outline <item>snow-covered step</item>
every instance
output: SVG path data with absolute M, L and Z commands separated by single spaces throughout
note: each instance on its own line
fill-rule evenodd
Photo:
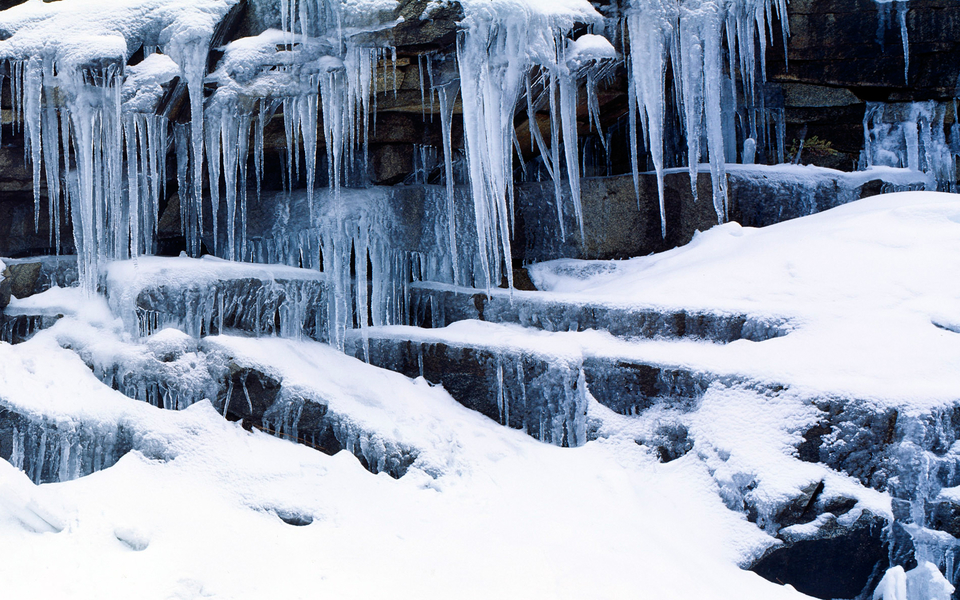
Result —
M 741 339 L 760 341 L 784 335 L 792 328 L 785 319 L 739 313 L 698 311 L 662 307 L 600 302 L 552 293 L 499 289 L 481 290 L 431 282 L 423 282 L 410 285 L 410 325 L 439 328 L 461 320 L 478 320 L 499 323 L 513 323 L 549 331 L 581 331 L 589 329 L 605 330 L 618 337 L 673 338 L 696 338 L 725 343 Z
M 133 448 L 133 433 L 118 424 L 95 420 L 75 419 L 69 416 L 34 414 L 0 400 L 0 456 L 24 472 L 36 483 L 63 481 L 77 478 L 111 466 L 124 454 Z
M 599 332 L 553 333 L 529 328 L 476 321 L 462 321 L 443 328 L 431 329 L 403 326 L 368 328 L 349 337 L 346 351 L 375 365 L 441 385 L 460 403 L 504 425 L 522 430 L 544 442 L 565 446 L 581 445 L 590 438 L 587 416 L 588 395 L 619 414 L 634 415 L 661 403 L 689 410 L 712 382 L 722 379 L 727 382 L 747 381 L 733 374 L 713 372 L 679 364 L 663 364 L 631 350 L 634 346 Z M 717 344 L 689 341 L 689 345 L 723 348 Z
M 284 266 L 232 262 L 206 256 L 199 259 L 183 257 L 149 257 L 113 263 L 108 266 L 104 286 L 112 310 L 122 318 L 128 330 L 144 336 L 167 327 L 174 327 L 195 337 L 231 330 L 296 338 L 304 336 L 322 340 L 326 339 L 327 284 L 324 275 L 318 271 Z
M 368 471 L 401 477 L 423 452 L 412 427 L 403 428 L 404 418 L 394 414 L 387 419 L 372 418 L 380 401 L 361 380 L 398 376 L 373 369 L 324 344 L 271 337 L 255 338 L 219 335 L 197 339 L 170 327 L 132 344 L 92 329 L 73 324 L 69 329 L 57 330 L 59 342 L 76 351 L 100 381 L 130 398 L 168 410 L 184 410 L 207 399 L 226 420 L 241 422 L 244 429 L 262 431 L 333 455 L 344 449 L 355 455 Z
M 460 403 L 504 425 L 521 430 L 542 441 L 563 446 L 578 446 L 586 442 L 586 393 L 579 356 L 560 347 L 551 347 L 537 339 L 518 336 L 512 340 L 487 338 L 477 330 L 431 330 L 396 326 L 370 329 L 348 338 L 347 352 L 374 365 L 414 377 L 423 377 L 431 383 L 440 384 Z
M 79 288 L 60 287 L 55 285 L 42 292 L 22 298 L 13 297 L 8 305 L 0 313 L 0 341 L 15 344 L 25 342 L 38 332 L 52 326 L 66 315 L 74 315 L 85 301 Z
M 22 299 L 54 287 L 67 287 L 76 285 L 78 280 L 77 261 L 76 256 L 41 256 L 15 259 L 9 258 L 0 258 L 0 273 L 4 274 L 0 281 L 0 308 L 2 308 L 5 294 L 9 292 L 15 297 Z

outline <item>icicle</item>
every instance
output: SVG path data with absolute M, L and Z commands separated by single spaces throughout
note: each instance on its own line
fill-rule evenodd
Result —
M 558 78 L 557 73 L 545 75 L 548 79 L 548 91 L 551 132 L 551 143 L 549 159 L 551 163 L 551 171 L 554 175 L 555 199 L 561 236 L 561 240 L 565 240 L 566 235 L 563 214 L 563 201 L 562 184 L 560 176 L 560 142 L 561 134 L 559 109 L 557 105 L 558 87 Z
M 426 109 L 424 79 L 424 54 L 417 54 L 418 64 L 419 85 L 421 98 L 421 118 L 425 121 L 426 115 Z
M 683 102 L 685 136 L 688 153 L 688 167 L 693 198 L 697 200 L 700 153 L 700 138 L 702 129 L 704 70 L 704 46 L 697 27 L 698 13 L 691 11 L 689 4 L 681 4 L 680 15 L 680 38 L 686 41 L 681 46 L 681 62 L 683 66 L 680 85 Z
M 240 195 L 240 213 L 241 217 L 240 232 L 241 237 L 240 246 L 239 260 L 248 260 L 247 250 L 248 216 L 247 176 L 249 149 L 249 136 L 251 125 L 251 116 L 245 112 L 239 119 L 240 123 L 238 141 Z
M 33 173 L 34 222 L 34 230 L 39 232 L 42 142 L 41 127 L 41 99 L 43 84 L 42 60 L 36 57 L 32 57 L 21 64 L 22 73 L 23 113 L 23 122 L 25 129 L 25 151 L 29 152 L 29 161 L 32 165 Z
M 317 153 L 317 137 L 318 125 L 317 121 L 318 105 L 317 89 L 318 83 L 315 77 L 311 77 L 311 81 L 307 85 L 309 92 L 297 99 L 298 106 L 300 114 L 299 121 L 305 156 L 307 195 L 311 227 L 314 222 L 314 188 L 316 177 L 315 173 Z
M 666 237 L 666 222 L 664 204 L 663 126 L 665 109 L 664 92 L 665 66 L 667 43 L 673 33 L 673 16 L 669 13 L 649 10 L 645 7 L 627 16 L 627 24 L 630 35 L 631 73 L 629 84 L 633 89 L 633 96 L 639 105 L 641 118 L 649 142 L 648 147 L 657 175 L 662 237 Z
M 904 79 L 905 83 L 909 83 L 909 43 L 907 25 L 906 19 L 908 10 L 908 0 L 903 0 L 896 3 L 898 20 L 900 25 L 904 64 Z
M 177 52 L 165 49 L 166 53 L 171 54 L 182 69 L 182 75 L 187 83 L 191 112 L 190 128 L 192 151 L 192 186 L 194 205 L 197 211 L 199 224 L 198 239 L 202 234 L 202 191 L 204 144 L 203 80 L 205 75 L 208 43 L 197 39 L 196 43 L 176 47 Z M 216 231 L 217 224 L 216 211 L 214 211 L 212 219 L 214 231 Z M 214 234 L 214 244 L 216 244 L 216 234 Z
M 227 247 L 223 256 L 229 260 L 237 260 L 236 225 L 237 189 L 238 183 L 237 178 L 240 158 L 239 151 L 239 116 L 236 112 L 236 106 L 230 106 L 221 111 L 220 120 L 220 141 L 222 145 L 223 171 L 224 175 L 226 210 L 227 211 L 225 224 L 227 236 Z
M 456 239 L 456 208 L 455 185 L 453 170 L 452 149 L 452 124 L 453 110 L 459 87 L 459 79 L 437 89 L 439 101 L 442 134 L 446 198 L 446 209 L 448 222 L 449 246 L 448 251 L 452 265 L 452 281 L 456 284 L 459 279 L 459 266 L 458 262 L 459 252 Z
M 213 237 L 213 254 L 218 256 L 219 240 L 218 230 L 220 202 L 220 189 L 221 145 L 220 141 L 221 135 L 222 121 L 213 115 L 208 115 L 209 121 L 206 125 L 206 146 L 211 212 L 211 221 Z M 198 207 L 203 205 L 198 202 Z
M 50 240 L 59 255 L 61 246 L 60 192 L 61 188 L 60 173 L 60 149 L 59 120 L 52 86 L 44 85 L 43 90 L 44 103 L 43 112 L 43 129 L 47 132 L 43 144 L 43 159 L 45 170 L 49 211 Z M 43 63 L 43 78 L 45 82 L 53 80 L 54 72 L 52 60 L 46 59 Z
M 604 136 L 601 124 L 599 103 L 597 91 L 597 82 L 594 77 L 593 73 L 588 73 L 586 86 L 587 94 L 587 103 L 591 128 L 595 127 L 597 136 L 598 136 L 605 151 L 609 152 L 606 137 Z
M 624 26 L 629 33 L 629 73 L 631 160 L 637 192 L 639 185 L 635 107 L 639 110 L 648 142 L 647 149 L 657 170 L 663 233 L 663 182 L 664 72 L 666 56 L 671 55 L 674 72 L 674 94 L 682 108 L 681 120 L 684 127 L 688 150 L 687 159 L 693 193 L 697 192 L 697 172 L 701 154 L 701 137 L 706 137 L 713 189 L 713 199 L 719 222 L 725 220 L 727 207 L 725 161 L 736 153 L 735 127 L 731 126 L 731 105 L 736 103 L 736 88 L 724 90 L 724 65 L 731 74 L 740 72 L 743 97 L 747 105 L 745 137 L 757 140 L 757 115 L 764 113 L 762 99 L 758 102 L 756 71 L 765 72 L 766 44 L 773 36 L 773 19 L 777 15 L 785 43 L 789 34 L 785 0 L 744 0 L 736 2 L 717 0 L 686 0 L 676 4 L 662 0 L 631 0 Z M 722 61 L 724 32 L 729 63 Z
M 561 38 L 558 42 L 558 51 L 560 55 L 557 68 L 563 144 L 565 153 L 565 161 L 575 218 L 579 228 L 581 243 L 585 243 L 585 237 L 580 192 L 580 182 L 579 161 L 578 157 L 579 147 L 577 125 L 577 115 L 578 93 L 576 76 L 567 65 L 563 51 L 563 42 Z
M 433 121 L 433 111 L 434 95 L 433 91 L 435 90 L 433 70 L 432 66 L 433 62 L 432 58 L 428 57 L 426 61 L 426 65 L 429 89 L 429 110 L 431 121 Z
M 129 253 L 132 258 L 139 255 L 139 232 L 140 218 L 139 209 L 140 205 L 139 190 L 139 175 L 138 171 L 139 154 L 137 148 L 136 120 L 132 118 L 126 118 L 123 126 L 126 145 L 126 159 L 128 176 L 127 189 L 128 193 L 127 202 L 129 237 Z

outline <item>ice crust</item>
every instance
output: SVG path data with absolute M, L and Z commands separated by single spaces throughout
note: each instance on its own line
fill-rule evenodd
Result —
M 905 572 L 902 566 L 891 567 L 885 574 L 873 596 L 874 600 L 946 600 L 952 597 L 954 587 L 943 576 L 935 565 L 929 562 L 923 562 L 914 568 Z

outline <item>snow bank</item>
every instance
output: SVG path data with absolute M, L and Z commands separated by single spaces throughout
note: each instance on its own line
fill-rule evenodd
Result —
M 758 343 L 736 342 L 713 354 L 730 369 L 824 391 L 903 402 L 945 402 L 955 399 L 955 390 L 960 388 L 960 337 L 954 331 L 960 306 L 960 282 L 947 274 L 960 271 L 960 197 L 947 194 L 911 192 L 869 198 L 815 215 L 760 229 L 744 228 L 731 222 L 697 235 L 689 245 L 659 254 L 619 262 L 560 260 L 530 266 L 531 275 L 540 289 L 561 293 L 565 298 L 711 310 L 782 315 L 798 327 L 790 335 Z
M 7 593 L 48 597 L 94 598 L 136 596 L 142 598 L 217 596 L 229 598 L 302 597 L 303 591 L 363 599 L 389 591 L 394 598 L 453 597 L 563 598 L 652 594 L 659 598 L 800 598 L 798 594 L 739 569 L 736 564 L 769 543 L 769 539 L 719 501 L 706 467 L 692 455 L 663 466 L 631 439 L 606 439 L 576 450 L 548 447 L 459 406 L 442 390 L 341 357 L 334 363 L 324 350 L 279 340 L 261 346 L 256 341 L 219 338 L 212 341 L 274 366 L 299 385 L 365 400 L 346 409 L 391 434 L 415 435 L 455 467 L 434 475 L 413 467 L 401 480 L 369 474 L 348 452 L 331 456 L 226 422 L 204 401 L 182 411 L 164 411 L 123 396 L 98 381 L 76 354 L 55 345 L 55 328 L 19 346 L 0 345 L 0 397 L 7 408 L 51 418 L 121 423 L 136 433 L 140 449 L 123 456 L 114 466 L 80 479 L 37 487 L 0 460 L 0 531 L 3 538 L 0 573 Z

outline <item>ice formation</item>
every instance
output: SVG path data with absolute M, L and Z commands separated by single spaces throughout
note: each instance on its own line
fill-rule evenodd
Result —
M 956 157 L 960 156 L 960 125 L 955 121 L 946 126 L 946 116 L 950 113 L 956 114 L 956 101 L 950 103 L 928 101 L 900 104 L 873 102 L 867 103 L 864 119 L 864 161 L 866 167 L 881 166 L 901 167 L 929 174 L 933 180 L 933 184 L 943 191 L 954 191 L 957 178 Z
M 914 568 L 905 572 L 902 566 L 896 566 L 889 569 L 884 575 L 873 595 L 874 600 L 947 600 L 951 598 L 955 587 L 946 580 L 935 565 L 925 561 Z
M 636 187 L 639 165 L 636 114 L 639 110 L 648 149 L 659 181 L 662 235 L 666 236 L 666 222 L 663 210 L 664 133 L 666 114 L 666 75 L 668 59 L 673 68 L 675 95 L 678 100 L 688 151 L 687 161 L 694 195 L 701 154 L 701 139 L 705 138 L 713 185 L 713 200 L 719 223 L 726 220 L 727 202 L 724 163 L 736 161 L 736 132 L 724 124 L 724 115 L 735 111 L 739 94 L 747 108 L 746 139 L 761 139 L 766 119 L 762 94 L 758 93 L 758 75 L 764 80 L 766 45 L 773 37 L 774 18 L 780 22 L 784 44 L 789 34 L 785 0 L 744 0 L 733 2 L 718 0 L 688 0 L 678 3 L 661 0 L 631 0 L 626 11 L 626 28 L 629 35 L 629 70 L 632 165 Z M 742 89 L 738 92 L 728 79 L 740 73 Z M 724 49 L 729 63 L 724 66 Z M 723 74 L 726 65 L 729 75 Z
M 513 208 L 512 157 L 515 134 L 513 124 L 516 102 L 526 93 L 532 134 L 549 164 L 549 173 L 558 186 L 561 180 L 559 154 L 562 135 L 567 173 L 578 221 L 582 227 L 579 192 L 579 165 L 576 120 L 577 73 L 580 62 L 611 57 L 612 53 L 601 43 L 599 53 L 592 52 L 585 46 L 567 45 L 565 37 L 576 23 L 600 24 L 600 15 L 587 3 L 574 2 L 525 4 L 504 0 L 492 3 L 475 1 L 464 3 L 463 34 L 458 39 L 457 53 L 464 118 L 464 133 L 475 212 L 480 260 L 487 277 L 484 287 L 496 287 L 504 274 L 512 287 L 513 274 L 510 265 L 510 243 Z M 548 157 L 533 111 L 535 87 L 548 96 L 551 120 L 551 146 Z M 534 86 L 530 80 L 536 67 L 541 72 Z M 558 191 L 557 202 L 562 202 Z
M 51 5 L 27 4 L 3 13 L 0 26 L 12 34 L 0 44 L 0 57 L 8 60 L 17 121 L 24 123 L 38 215 L 41 183 L 46 179 L 53 231 L 60 232 L 61 211 L 68 207 L 73 220 L 83 288 L 94 291 L 104 262 L 153 253 L 169 146 L 176 152 L 181 225 L 190 253 L 200 255 L 202 243 L 216 255 L 233 260 L 254 260 L 256 251 L 248 235 L 248 151 L 253 150 L 257 197 L 263 169 L 264 127 L 281 109 L 286 140 L 286 183 L 291 190 L 303 172 L 310 215 L 298 262 L 330 273 L 335 301 L 329 316 L 340 329 L 365 325 L 366 318 L 347 318 L 353 292 L 357 307 L 371 305 L 375 323 L 391 311 L 380 304 L 384 280 L 394 283 L 419 268 L 409 258 L 365 250 L 382 232 L 369 223 L 343 228 L 342 186 L 363 179 L 378 78 L 396 85 L 396 51 L 365 34 L 394 25 L 385 16 L 394 5 L 391 1 L 352 4 L 304 0 L 281 1 L 278 23 L 266 23 L 262 33 L 225 44 L 217 69 L 207 75 L 207 48 L 218 43 L 237 3 L 231 0 L 206 0 L 200 3 L 132 2 L 88 4 L 69 0 Z M 603 37 L 588 35 L 573 43 L 566 38 L 576 23 L 599 23 L 599 16 L 587 1 L 571 0 L 560 5 L 466 2 L 458 43 L 458 79 L 440 77 L 434 86 L 431 58 L 427 58 L 431 99 L 437 90 L 443 134 L 447 232 L 434 260 L 445 262 L 440 279 L 492 287 L 511 277 L 513 110 L 536 70 L 538 85 L 548 90 L 552 117 L 553 173 L 559 185 L 561 139 L 577 217 L 579 168 L 576 117 L 578 82 L 596 63 L 616 57 L 612 47 Z M 473 201 L 479 266 L 459 262 L 451 144 L 452 112 L 458 91 L 463 102 L 468 171 Z M 322 135 L 331 194 L 320 207 L 314 192 Z M 180 126 L 171 122 L 178 98 L 189 102 L 189 124 Z M 350 284 L 352 277 L 374 279 L 373 297 L 367 298 L 367 286 Z M 50 45 L 51 32 L 79 31 Z M 313 226 L 333 212 L 337 227 Z M 209 208 L 204 208 L 204 164 L 209 184 Z M 139 49 L 145 57 L 129 67 L 126 62 Z M 203 86 L 213 83 L 217 90 L 205 100 Z
M 446 193 L 445 233 L 430 250 L 419 255 L 381 247 L 384 230 L 376 221 L 350 214 L 341 190 L 365 179 L 369 133 L 374 124 L 376 94 L 396 88 L 396 51 L 371 33 L 392 27 L 390 0 L 358 4 L 313 0 L 283 0 L 276 20 L 262 22 L 262 32 L 224 44 L 217 68 L 207 75 L 207 47 L 220 44 L 237 6 L 234 1 L 87 3 L 67 0 L 46 6 L 30 3 L 2 13 L 0 25 L 12 34 L 0 44 L 0 57 L 8 61 L 17 122 L 24 123 L 38 214 L 41 182 L 46 179 L 53 232 L 58 232 L 63 208 L 72 216 L 83 288 L 95 290 L 103 262 L 153 254 L 159 207 L 165 196 L 167 148 L 176 153 L 180 223 L 190 253 L 196 256 L 205 248 L 224 259 L 247 261 L 265 259 L 248 232 L 248 155 L 252 150 L 256 198 L 263 178 L 264 129 L 277 112 L 282 111 L 285 141 L 285 181 L 289 192 L 305 180 L 308 227 L 301 229 L 286 255 L 299 254 L 294 264 L 325 271 L 332 290 L 327 329 L 338 346 L 347 328 L 400 322 L 391 290 L 413 279 L 426 278 L 490 289 L 512 279 L 513 153 L 521 150 L 513 127 L 516 105 L 525 98 L 532 139 L 555 186 L 558 214 L 563 215 L 561 181 L 568 182 L 575 219 L 583 238 L 577 110 L 580 85 L 586 81 L 589 118 L 599 126 L 596 86 L 603 69 L 618 57 L 612 43 L 596 32 L 610 27 L 588 2 L 464 2 L 454 70 L 432 55 L 421 56 L 421 93 L 438 96 Z M 661 232 L 667 232 L 663 209 L 665 71 L 670 60 L 686 133 L 690 174 L 695 183 L 703 137 L 711 167 L 714 203 L 720 222 L 726 216 L 725 160 L 736 159 L 736 130 L 722 115 L 738 102 L 731 75 L 740 73 L 749 140 L 757 140 L 765 118 L 757 84 L 775 15 L 786 29 L 784 2 L 689 0 L 678 5 L 654 0 L 634 0 L 625 12 L 631 100 L 639 112 L 660 184 Z M 471 233 L 460 226 L 453 170 L 452 113 L 458 94 L 462 103 L 467 176 L 473 208 Z M 331 194 L 317 196 L 318 163 L 325 168 Z M 78 32 L 50 45 L 43 42 L 67 23 Z M 543 138 L 535 112 L 549 108 L 549 141 Z M 178 101 L 189 105 L 189 124 L 172 122 Z M 636 110 L 630 111 L 632 139 L 637 142 Z M 130 67 L 126 62 L 139 49 L 145 58 Z M 636 142 L 632 159 L 635 178 L 640 167 Z M 461 260 L 463 247 L 475 249 L 468 261 Z M 572 34 L 576 24 L 587 25 L 587 33 Z M 204 85 L 217 89 L 205 100 Z M 204 190 L 209 188 L 209 207 L 204 207 Z M 373 287 L 355 284 L 370 278 Z

